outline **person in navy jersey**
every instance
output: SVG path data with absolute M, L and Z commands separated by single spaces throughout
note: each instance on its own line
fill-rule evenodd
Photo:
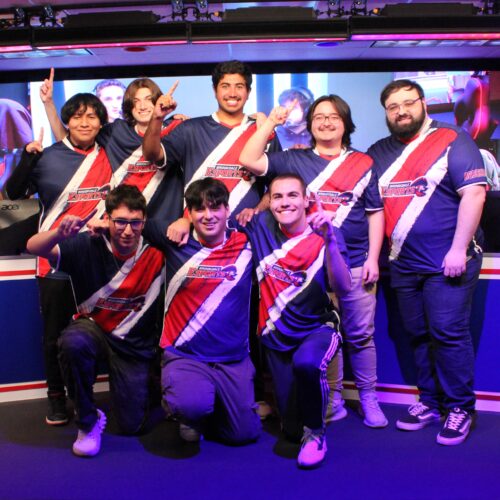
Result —
M 268 118 L 248 141 L 239 159 L 246 168 L 257 175 L 266 175 L 270 178 L 287 172 L 301 175 L 311 193 L 317 194 L 324 208 L 331 216 L 333 224 L 341 230 L 347 246 L 353 281 L 352 291 L 338 298 L 341 312 L 342 333 L 350 360 L 355 382 L 360 394 L 360 411 L 367 426 L 375 428 L 385 427 L 388 423 L 378 403 L 375 390 L 376 380 L 376 355 L 374 339 L 374 321 L 376 305 L 376 284 L 379 275 L 378 260 L 384 233 L 384 217 L 376 184 L 372 182 L 371 157 L 350 148 L 351 136 L 355 129 L 348 104 L 338 95 L 326 95 L 319 98 L 310 106 L 307 118 L 307 127 L 312 135 L 313 148 L 292 150 L 265 154 L 265 139 L 275 127 L 285 122 L 294 105 L 280 106 L 272 110 Z M 327 417 L 328 421 L 338 420 L 348 415 L 341 394 L 343 372 L 341 350 L 329 369 L 330 401 Z
M 320 200 L 316 198 L 317 210 L 306 217 L 309 202 L 304 181 L 295 174 L 284 174 L 274 178 L 269 187 L 270 199 L 270 210 L 257 214 L 244 228 L 251 241 L 260 289 L 259 322 L 258 331 L 263 344 L 274 383 L 275 391 L 285 436 L 292 440 L 302 437 L 302 445 L 297 459 L 299 467 L 308 468 L 316 467 L 324 460 L 327 448 L 325 437 L 325 414 L 328 402 L 327 367 L 339 348 L 342 339 L 337 328 L 337 316 L 333 309 L 327 292 L 332 291 L 340 296 L 348 293 L 351 287 L 351 278 L 346 250 L 342 235 L 338 229 L 333 227 L 330 216 L 323 211 Z
M 154 81 L 148 78 L 140 78 L 131 82 L 125 90 L 122 106 L 124 119 L 117 119 L 101 128 L 97 141 L 105 149 L 113 170 L 113 185 L 124 183 L 137 186 L 144 195 L 148 205 L 147 209 L 149 217 L 159 217 L 174 219 L 182 215 L 182 180 L 180 175 L 173 170 L 169 172 L 146 160 L 142 153 L 142 139 L 151 119 L 156 101 L 162 95 L 162 91 Z M 58 116 L 53 99 L 54 70 L 51 69 L 49 78 L 45 79 L 40 89 L 40 95 L 55 137 L 61 140 L 68 134 Z M 175 115 L 172 119 L 165 120 L 161 127 L 161 137 L 166 136 L 187 117 L 183 115 Z M 169 93 L 173 93 L 177 84 L 176 82 Z
M 19 163 L 6 183 L 5 190 L 8 197 L 12 199 L 24 198 L 36 193 L 43 207 L 40 230 L 56 229 L 64 216 L 70 214 L 85 217 L 96 208 L 98 216 L 104 214 L 104 198 L 109 191 L 112 180 L 112 170 L 104 150 L 95 141 L 101 128 L 107 121 L 106 109 L 100 100 L 93 94 L 84 93 L 75 95 L 66 102 L 61 111 L 62 121 L 68 126 L 67 135 L 62 140 L 47 148 L 42 148 L 43 129 L 37 140 L 26 145 Z M 49 402 L 46 423 L 50 425 L 62 425 L 68 422 L 64 384 L 57 359 L 57 341 L 63 328 L 67 326 L 75 309 L 75 305 L 68 276 L 60 272 L 52 272 L 46 260 L 37 258 L 37 279 L 40 292 L 40 303 L 44 324 L 44 334 L 43 343 Z
M 247 64 L 237 61 L 219 63 L 214 69 L 212 75 L 213 88 L 218 105 L 217 111 L 210 116 L 200 117 L 188 120 L 165 138 L 160 137 L 161 124 L 165 116 L 175 108 L 176 103 L 168 93 L 157 100 L 152 120 L 144 137 L 143 148 L 146 159 L 155 162 L 166 162 L 167 169 L 181 170 L 185 189 L 195 180 L 206 176 L 216 178 L 224 182 L 230 192 L 229 205 L 232 221 L 243 209 L 252 208 L 258 205 L 263 194 L 263 183 L 243 169 L 238 160 L 243 145 L 256 129 L 255 120 L 244 114 L 244 107 L 250 94 L 252 82 L 252 73 Z M 171 228 L 171 232 L 180 232 L 187 237 L 189 224 L 181 220 Z M 279 143 L 274 134 L 268 138 L 268 147 L 272 150 L 280 150 Z
M 248 354 L 250 296 L 252 271 L 252 256 L 248 238 L 243 234 L 227 228 L 229 193 L 225 185 L 219 180 L 208 177 L 191 183 L 185 194 L 187 209 L 193 229 L 186 244 L 180 247 L 166 238 L 164 222 L 149 220 L 144 232 L 152 243 L 165 253 L 167 262 L 164 325 L 160 345 L 164 349 L 162 369 L 163 403 L 168 413 L 180 421 L 180 437 L 187 441 L 198 441 L 202 435 L 212 436 L 230 444 L 243 444 L 256 440 L 260 432 L 260 420 L 256 412 L 253 387 L 254 368 Z
M 29 240 L 28 249 L 31 253 L 48 258 L 53 266 L 66 272 L 71 276 L 73 291 L 78 305 L 76 314 L 59 339 L 59 359 L 69 395 L 75 406 L 75 421 L 79 431 L 72 451 L 79 456 L 93 456 L 99 452 L 102 432 L 106 423 L 106 415 L 96 407 L 93 398 L 93 389 L 100 361 L 106 360 L 109 369 L 110 395 L 118 424 L 125 434 L 135 434 L 141 430 L 145 421 L 148 404 L 148 384 L 151 360 L 154 356 L 157 339 L 155 332 L 157 301 L 164 278 L 164 255 L 142 238 L 141 233 L 145 222 L 146 210 L 145 198 L 135 186 L 120 185 L 106 196 L 106 212 L 103 219 L 109 224 L 107 233 L 94 238 L 87 232 L 80 232 L 92 214 L 83 219 L 75 215 L 64 216 L 58 228 L 38 233 Z
M 408 408 L 408 412 L 397 421 L 397 428 L 408 431 L 414 431 L 441 420 L 445 413 L 447 418 L 436 440 L 441 445 L 461 444 L 469 434 L 475 413 L 474 376 L 474 354 L 470 328 L 472 298 L 482 263 L 481 249 L 475 237 L 485 199 L 485 171 L 479 150 L 466 132 L 454 126 L 429 119 L 423 89 L 411 80 L 400 80 L 389 83 L 381 92 L 381 102 L 386 112 L 386 121 L 391 135 L 369 147 L 368 154 L 374 159 L 374 168 L 386 215 L 386 233 L 390 240 L 390 260 L 391 283 L 396 292 L 403 322 L 411 341 L 417 367 L 417 383 L 421 400 Z

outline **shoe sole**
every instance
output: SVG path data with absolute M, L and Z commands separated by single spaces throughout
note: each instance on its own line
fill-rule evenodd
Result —
M 417 424 L 409 423 L 398 421 L 396 423 L 396 427 L 401 430 L 408 431 L 417 431 L 422 429 L 430 425 L 441 422 L 443 420 L 443 416 L 426 422 L 422 422 Z
M 49 420 L 47 416 L 45 420 L 45 421 L 47 425 L 54 426 L 61 426 L 66 425 L 69 421 L 69 419 L 53 421 L 54 420 Z
M 325 423 L 329 423 L 338 421 L 343 419 L 347 417 L 348 415 L 347 409 L 343 408 L 343 411 L 338 411 L 332 416 L 326 419 L 325 418 Z
M 304 470 L 310 470 L 315 469 L 319 467 L 325 462 L 326 456 L 322 459 L 322 460 L 316 463 L 309 465 L 297 463 L 298 468 Z

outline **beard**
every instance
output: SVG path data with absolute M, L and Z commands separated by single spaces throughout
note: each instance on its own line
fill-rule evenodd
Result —
M 419 131 L 422 127 L 426 119 L 426 113 L 422 108 L 420 115 L 414 118 L 410 115 L 397 116 L 400 119 L 409 117 L 412 120 L 408 123 L 404 124 L 400 124 L 396 121 L 391 123 L 386 116 L 386 123 L 392 135 L 393 135 L 403 140 L 407 140 L 413 138 Z

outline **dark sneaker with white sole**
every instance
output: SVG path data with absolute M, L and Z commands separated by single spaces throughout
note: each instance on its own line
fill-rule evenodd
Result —
M 437 436 L 437 443 L 444 445 L 457 445 L 462 443 L 467 437 L 470 431 L 472 424 L 472 416 L 466 411 L 459 408 L 453 408 L 449 413 L 442 429 Z
M 406 414 L 397 420 L 396 427 L 401 430 L 412 431 L 420 430 L 433 423 L 440 421 L 442 416 L 438 409 L 428 407 L 426 404 L 419 402 L 409 407 Z

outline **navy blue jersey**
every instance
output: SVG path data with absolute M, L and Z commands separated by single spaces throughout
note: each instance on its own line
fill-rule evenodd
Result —
M 195 180 L 205 177 L 213 177 L 222 181 L 227 187 L 230 193 L 229 206 L 232 218 L 243 209 L 256 207 L 262 196 L 264 187 L 262 179 L 258 179 L 243 168 L 239 162 L 239 157 L 243 147 L 256 130 L 255 121 L 245 118 L 241 125 L 231 128 L 218 122 L 215 115 L 196 118 L 185 121 L 166 137 L 161 140 L 165 150 L 168 168 L 181 169 L 185 189 Z M 281 149 L 277 140 L 273 134 L 268 145 L 269 149 L 275 151 Z
M 371 170 L 372 162 L 371 158 L 364 154 L 351 149 L 342 151 L 340 155 L 333 159 L 326 159 L 318 154 L 316 150 L 310 149 L 295 149 L 282 152 L 268 154 L 268 168 L 267 173 L 270 178 L 280 174 L 293 173 L 300 175 L 305 182 L 310 192 L 318 194 L 324 209 L 336 213 L 333 224 L 341 230 L 347 247 L 351 267 L 358 267 L 363 265 L 366 259 L 369 247 L 368 226 L 366 211 L 382 210 L 382 204 L 375 183 L 370 183 L 372 174 Z
M 325 249 L 324 240 L 309 227 L 301 234 L 289 237 L 283 233 L 270 211 L 266 211 L 254 217 L 244 230 L 250 238 L 260 288 L 259 321 L 258 333 L 262 336 L 262 342 L 269 348 L 281 351 L 293 349 L 307 336 L 324 329 L 335 330 L 337 318 L 328 295 L 329 287 L 325 259 Z M 347 252 L 340 229 L 334 228 L 339 248 L 348 266 Z
M 114 185 L 123 184 L 136 185 L 146 198 L 147 204 L 147 213 L 149 217 L 165 218 L 174 219 L 181 216 L 183 203 L 182 198 L 182 178 L 174 169 L 167 172 L 165 168 L 161 168 L 145 159 L 142 153 L 142 143 L 143 135 L 136 131 L 135 127 L 118 118 L 113 123 L 105 125 L 98 136 L 98 142 L 104 146 L 114 173 Z M 162 136 L 168 135 L 182 120 L 172 120 L 166 123 L 162 130 Z
M 86 233 L 80 233 L 74 238 L 66 240 L 59 244 L 60 253 L 59 268 L 70 275 L 78 312 L 77 317 L 83 316 L 94 320 L 106 334 L 109 341 L 118 350 L 126 354 L 141 358 L 149 358 L 153 356 L 157 341 L 155 333 L 156 314 L 158 309 L 158 296 L 163 284 L 164 258 L 162 253 L 141 238 L 137 252 L 123 262 L 113 254 L 109 241 L 104 237 L 91 237 Z
M 229 362 L 243 360 L 248 354 L 249 317 L 252 264 L 251 248 L 246 235 L 233 231 L 229 231 L 225 240 L 221 245 L 213 248 L 205 247 L 191 235 L 186 245 L 181 247 L 171 243 L 164 235 L 163 225 L 150 220 L 146 224 L 145 233 L 152 243 L 166 253 L 166 273 L 165 320 L 160 346 L 182 355 L 206 362 Z
M 485 169 L 479 150 L 468 134 L 461 129 L 448 124 L 432 121 L 430 127 L 409 143 L 404 143 L 392 136 L 381 140 L 369 148 L 368 153 L 374 160 L 374 170 L 383 202 L 386 220 L 386 233 L 391 243 L 389 259 L 401 272 L 441 272 L 443 260 L 451 246 L 455 232 L 460 201 L 459 191 L 469 185 L 486 185 Z M 476 251 L 472 241 L 468 251 Z

